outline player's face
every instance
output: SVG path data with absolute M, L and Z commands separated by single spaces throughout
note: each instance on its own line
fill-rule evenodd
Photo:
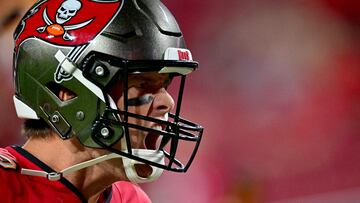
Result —
M 167 92 L 166 88 L 170 82 L 169 74 L 160 74 L 156 72 L 151 72 L 149 73 L 133 74 L 129 76 L 128 81 L 128 112 L 163 120 L 168 120 L 168 114 L 174 107 L 174 101 L 171 95 Z M 131 145 L 133 149 L 156 149 L 156 143 L 159 135 L 145 131 L 138 130 L 133 128 L 129 128 L 129 132 L 131 141 Z M 166 126 L 162 126 L 156 123 L 134 118 L 129 116 L 128 123 L 129 123 L 155 129 L 160 130 L 165 130 Z M 138 165 L 137 170 L 140 176 L 146 176 L 151 173 L 151 167 L 143 165 Z M 123 95 L 117 98 L 117 107 L 123 111 L 124 105 Z

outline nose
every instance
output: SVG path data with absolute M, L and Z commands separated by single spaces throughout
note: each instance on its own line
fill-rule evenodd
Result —
M 171 95 L 167 92 L 165 88 L 161 88 L 158 92 L 154 94 L 153 106 L 151 107 L 160 115 L 162 115 L 169 112 L 174 108 L 175 104 L 175 103 Z

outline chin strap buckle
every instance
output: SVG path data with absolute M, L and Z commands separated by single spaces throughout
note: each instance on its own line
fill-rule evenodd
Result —
M 22 168 L 21 170 L 21 174 L 26 175 L 41 177 L 42 177 L 46 178 L 51 181 L 57 181 L 61 179 L 62 177 L 62 173 L 52 172 L 48 173 L 48 172 L 38 170 L 26 169 Z
M 47 179 L 51 181 L 57 181 L 61 179 L 62 177 L 62 173 L 50 172 L 52 173 L 48 173 L 47 175 Z

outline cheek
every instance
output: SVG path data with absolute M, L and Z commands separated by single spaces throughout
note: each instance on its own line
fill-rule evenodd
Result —
M 128 111 L 131 113 L 147 116 L 151 107 L 152 103 L 148 104 L 146 104 L 138 106 L 128 106 Z M 141 92 L 136 88 L 135 87 L 131 87 L 128 91 L 128 97 L 129 99 L 136 98 L 142 96 Z M 123 110 L 124 110 L 124 98 L 122 95 L 117 101 L 117 105 L 118 109 Z M 130 122 L 130 117 L 129 120 Z
M 120 98 L 116 103 L 118 109 L 120 110 L 124 110 L 124 106 L 123 97 L 120 97 Z
M 139 131 L 135 129 L 129 129 L 130 136 L 131 142 L 133 146 L 139 146 L 140 143 L 141 145 L 144 140 L 145 134 L 144 135 L 143 131 Z
M 110 95 L 112 95 L 113 99 L 115 99 L 118 109 L 123 110 L 124 110 L 124 96 L 118 92 L 113 91 Z M 140 96 L 140 93 L 136 88 L 132 87 L 128 89 L 128 96 L 129 100 L 131 98 L 135 98 Z M 130 108 L 129 109 L 130 111 Z

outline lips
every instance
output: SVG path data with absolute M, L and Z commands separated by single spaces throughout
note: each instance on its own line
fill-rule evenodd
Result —
M 145 140 L 145 145 L 146 149 L 150 149 L 155 150 L 157 149 L 157 142 L 160 135 L 158 133 L 154 132 L 149 132 L 146 137 Z M 166 128 L 159 125 L 155 125 L 157 126 L 152 127 L 152 129 L 160 131 L 164 131 L 162 130 Z
M 146 136 L 144 141 L 144 145 L 143 148 L 151 150 L 155 150 L 159 147 L 157 147 L 158 138 L 160 137 L 159 133 L 150 131 Z M 135 164 L 134 166 L 138 175 L 143 178 L 147 178 L 152 175 L 153 170 L 151 166 L 147 164 L 143 164 L 137 163 L 139 164 Z M 166 127 L 167 126 L 156 125 L 150 128 L 159 131 L 163 131 Z

